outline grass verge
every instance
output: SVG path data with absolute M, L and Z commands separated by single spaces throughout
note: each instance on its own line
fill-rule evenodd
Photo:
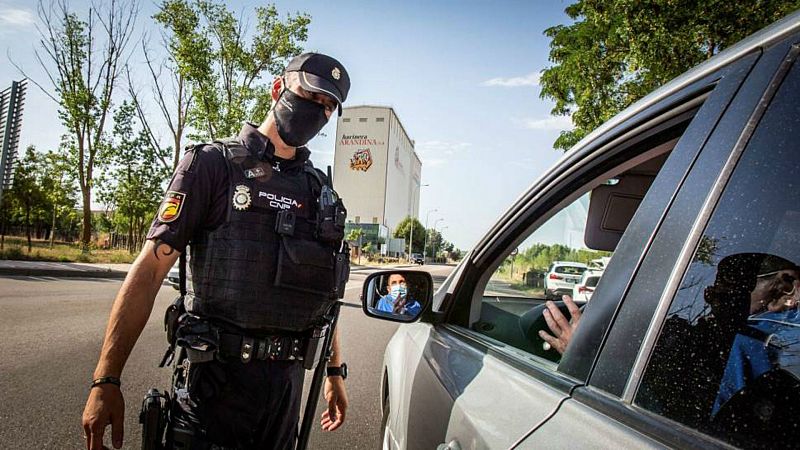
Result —
M 0 252 L 0 259 L 15 260 L 60 262 L 105 263 L 132 263 L 137 254 L 131 254 L 126 250 L 115 250 L 93 249 L 87 254 L 82 253 L 80 245 L 56 241 L 51 249 L 49 241 L 39 240 L 32 240 L 32 247 L 29 253 L 26 239 L 14 236 L 5 236 L 4 247 Z

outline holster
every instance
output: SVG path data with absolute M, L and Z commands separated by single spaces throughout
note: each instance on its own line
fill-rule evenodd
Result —
M 346 284 L 349 279 L 350 271 L 350 250 L 349 245 L 344 241 L 340 251 L 336 253 L 335 258 L 334 275 L 335 273 L 335 285 L 337 298 L 341 299 L 344 298 Z
M 186 351 L 187 357 L 190 363 L 197 363 L 210 361 L 214 359 L 220 344 L 219 329 L 208 321 L 196 317 L 189 314 L 185 314 L 181 316 L 175 335 L 175 345 L 182 347 Z
M 304 369 L 309 370 L 313 369 L 318 363 L 324 350 L 324 345 L 325 339 L 329 330 L 329 324 L 325 324 L 314 328 L 311 335 L 308 340 L 305 355 L 303 359 L 303 365 Z
M 151 388 L 146 395 L 143 400 L 138 423 L 142 424 L 142 450 L 161 450 L 165 448 L 164 439 L 169 419 L 170 398 L 167 393 L 160 393 L 156 388 Z
M 164 367 L 170 364 L 174 356 L 176 341 L 176 337 L 181 318 L 186 312 L 183 294 L 174 300 L 166 309 L 164 319 L 164 326 L 168 342 L 168 346 L 164 355 L 158 367 Z

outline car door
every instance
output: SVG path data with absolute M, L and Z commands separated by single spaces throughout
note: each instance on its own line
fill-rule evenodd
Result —
M 629 285 L 667 209 L 701 149 L 756 58 L 753 54 L 740 64 L 707 74 L 672 92 L 668 92 L 594 136 L 585 146 L 568 154 L 515 203 L 471 253 L 434 299 L 434 310 L 422 319 L 431 324 L 414 330 L 425 335 L 421 360 L 408 363 L 412 382 L 403 407 L 407 412 L 407 448 L 431 448 L 445 443 L 450 448 L 513 448 L 549 419 L 578 387 L 585 385 L 604 335 L 622 298 L 619 291 Z M 639 186 L 643 196 L 621 195 L 627 216 L 621 228 L 592 239 L 616 243 L 624 232 L 616 251 L 621 257 L 612 257 L 582 318 L 580 339 L 570 345 L 559 365 L 559 355 L 536 340 L 536 323 L 541 321 L 541 306 L 545 297 L 540 275 L 552 261 L 566 257 L 587 261 L 610 256 L 610 251 L 594 252 L 582 243 L 592 207 L 590 197 L 609 185 L 625 183 Z M 568 249 L 546 261 L 537 259 L 545 249 Z
M 800 126 L 800 76 L 798 35 L 773 43 L 778 39 L 766 37 L 757 64 L 744 82 L 693 165 L 629 286 L 623 292 L 623 299 L 584 386 L 578 387 L 551 418 L 530 433 L 518 448 L 564 447 L 564 429 L 570 429 L 568 446 L 581 448 L 658 447 L 779 447 L 796 444 L 797 411 L 800 386 L 795 361 L 778 358 L 757 368 L 758 355 L 797 354 L 796 339 L 780 341 L 786 329 L 797 329 L 797 322 L 785 319 L 792 311 L 775 311 L 755 301 L 757 288 L 782 272 L 795 273 L 787 279 L 800 278 L 796 265 L 800 259 L 800 197 L 796 179 L 800 164 L 796 135 Z M 764 373 L 774 378 L 766 385 Z M 780 385 L 774 377 L 784 377 Z

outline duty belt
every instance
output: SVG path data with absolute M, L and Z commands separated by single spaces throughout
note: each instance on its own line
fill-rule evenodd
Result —
M 246 363 L 253 359 L 260 360 L 303 360 L 309 339 L 293 336 L 269 336 L 256 338 L 223 332 L 219 333 L 219 354 L 224 359 L 233 359 L 237 358 Z

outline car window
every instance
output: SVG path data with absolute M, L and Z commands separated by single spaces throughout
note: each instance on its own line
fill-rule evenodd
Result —
M 800 426 L 800 270 L 797 266 L 800 261 L 800 153 L 796 136 L 800 129 L 800 107 L 796 93 L 800 91 L 800 73 L 795 65 L 768 108 L 737 165 L 711 217 L 663 323 L 658 340 L 634 399 L 636 405 L 736 445 L 746 447 L 794 447 Z
M 575 199 L 552 212 L 552 216 L 542 224 L 534 228 L 518 247 L 509 250 L 508 255 L 492 273 L 484 289 L 477 319 L 471 326 L 473 330 L 517 349 L 553 362 L 560 361 L 560 354 L 540 337 L 539 330 L 547 329 L 543 312 L 546 300 L 553 300 L 569 319 L 567 306 L 561 299 L 568 294 L 580 306 L 590 301 L 597 279 L 588 288 L 580 282 L 590 267 L 604 266 L 611 260 L 615 246 L 672 147 L 661 143 L 658 154 L 651 155 L 627 166 L 611 179 L 604 178 L 572 194 Z M 602 278 L 602 272 L 594 271 L 598 278 Z
M 585 267 L 565 266 L 557 266 L 555 269 L 555 273 L 560 274 L 577 275 L 581 275 L 586 269 Z

